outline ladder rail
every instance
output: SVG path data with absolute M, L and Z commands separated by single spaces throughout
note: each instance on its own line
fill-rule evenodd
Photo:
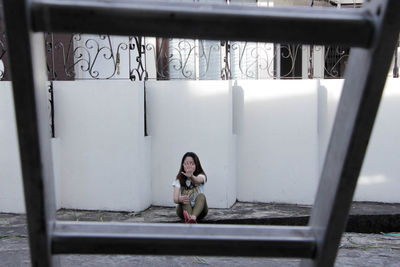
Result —
M 29 236 L 29 243 L 32 266 L 52 266 L 58 264 L 58 258 L 51 255 L 50 241 L 56 214 L 54 179 L 47 105 L 47 77 L 45 57 L 44 37 L 42 33 L 32 33 L 29 19 L 27 2 L 23 1 L 3 0 L 4 21 L 6 29 L 10 67 L 11 72 L 14 103 L 23 183 L 25 204 L 27 217 L 27 225 Z
M 111 223 L 81 222 L 77 223 L 65 222 L 57 222 L 52 238 L 52 252 L 56 254 L 75 253 L 98 254 L 180 255 L 228 256 L 265 257 L 279 257 L 312 258 L 315 254 L 316 244 L 314 235 L 310 227 L 271 226 L 210 225 L 189 225 L 167 224 Z
M 308 258 L 301 263 L 306 266 L 333 266 L 341 236 L 344 229 L 355 187 L 374 121 L 400 27 L 400 0 L 367 1 L 362 9 L 351 11 L 318 9 L 280 8 L 265 9 L 252 7 L 219 6 L 203 4 L 198 6 L 175 4 L 152 6 L 154 2 L 124 1 L 113 2 L 102 0 L 89 1 L 67 0 L 3 0 L 4 11 L 11 68 L 28 225 L 31 258 L 33 266 L 54 266 L 59 263 L 53 254 L 76 252 L 98 253 L 107 252 L 152 253 L 175 253 L 168 249 L 167 244 L 176 241 L 180 249 L 185 249 L 187 255 L 218 255 L 208 248 L 222 249 L 224 255 L 277 256 L 292 256 Z M 154 225 L 74 224 L 55 221 L 54 180 L 51 158 L 50 140 L 47 120 L 46 75 L 42 34 L 32 34 L 32 31 L 49 31 L 151 35 L 202 38 L 307 43 L 331 43 L 349 45 L 360 48 L 352 49 L 345 82 L 309 227 L 301 228 L 250 227 L 240 226 L 235 227 L 172 225 Z M 186 248 L 190 241 L 201 242 L 201 251 Z M 191 235 L 183 235 L 189 229 L 195 232 Z M 149 250 L 155 241 L 158 249 Z M 115 250 L 108 249 L 109 244 L 116 245 Z M 262 249 L 251 249 L 260 244 Z M 271 29 L 264 30 L 267 22 Z M 117 23 L 108 23 L 112 18 Z M 141 251 L 139 244 L 145 246 Z
M 376 33 L 372 47 L 368 49 L 352 48 L 347 66 L 342 93 L 338 106 L 325 160 L 309 225 L 314 229 L 317 239 L 319 253 L 313 262 L 304 261 L 302 266 L 332 266 L 335 260 L 342 233 L 345 229 L 355 189 L 369 141 L 393 55 L 397 43 L 400 26 L 400 19 L 395 19 L 400 11 L 400 1 L 379 1 L 370 6 L 370 12 L 375 16 Z
M 369 47 L 374 33 L 374 25 L 369 13 L 362 9 L 349 9 L 343 10 L 328 8 L 300 8 L 286 7 L 264 8 L 248 6 L 222 5 L 215 5 L 204 3 L 198 4 L 150 1 L 130 1 L 116 0 L 111 3 L 104 0 L 91 1 L 85 0 L 33 0 L 31 10 L 33 31 L 84 33 L 105 33 L 109 34 L 207 39 L 222 40 L 238 40 L 251 41 L 325 44 L 339 44 L 357 47 Z

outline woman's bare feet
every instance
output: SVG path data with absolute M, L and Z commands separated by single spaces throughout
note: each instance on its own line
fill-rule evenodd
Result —
M 191 216 L 186 212 L 188 211 L 184 210 L 183 213 L 185 221 L 185 223 L 189 223 L 189 222 L 191 218 Z
M 188 223 L 196 224 L 197 223 L 196 218 L 197 220 L 196 216 L 192 215 L 190 215 L 190 220 L 189 218 Z

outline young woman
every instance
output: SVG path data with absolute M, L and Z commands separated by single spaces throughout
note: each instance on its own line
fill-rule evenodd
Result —
M 207 177 L 201 166 L 198 156 L 192 152 L 188 152 L 184 154 L 181 163 L 180 168 L 175 180 L 172 184 L 174 188 L 173 199 L 177 205 L 176 214 L 187 223 L 197 223 L 197 220 L 204 218 L 208 212 L 208 208 L 205 195 L 204 194 L 204 185 L 207 181 Z

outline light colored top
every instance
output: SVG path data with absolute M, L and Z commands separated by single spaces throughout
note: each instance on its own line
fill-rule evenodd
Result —
M 175 179 L 172 184 L 172 186 L 180 189 L 180 191 L 179 196 L 188 195 L 191 203 L 191 206 L 194 206 L 197 195 L 203 193 L 204 195 L 204 185 L 206 181 L 206 179 L 205 175 L 201 174 L 196 177 L 203 179 L 203 183 L 195 184 L 193 185 L 195 186 L 191 186 L 191 180 L 189 179 L 186 180 L 186 184 L 187 188 L 182 189 L 180 183 L 178 179 Z

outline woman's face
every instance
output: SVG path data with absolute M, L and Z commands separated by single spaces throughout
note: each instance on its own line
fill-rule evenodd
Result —
M 185 172 L 190 172 L 188 171 L 194 172 L 196 168 L 196 166 L 193 158 L 189 156 L 184 159 L 183 165 Z

